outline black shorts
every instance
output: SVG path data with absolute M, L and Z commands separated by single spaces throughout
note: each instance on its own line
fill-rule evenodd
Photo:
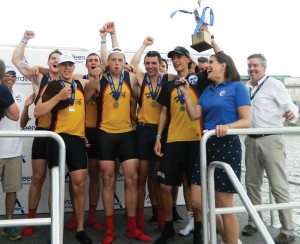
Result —
M 206 147 L 207 157 L 207 168 L 211 162 L 215 161 L 219 161 L 228 163 L 232 168 L 239 180 L 241 176 L 241 168 L 242 152 L 240 140 L 237 135 L 228 135 L 224 137 L 213 136 L 208 139 Z M 224 170 L 220 168 L 216 168 L 214 176 L 215 186 L 215 190 L 219 192 L 223 192 L 236 193 L 236 192 L 227 174 Z M 198 161 L 196 167 L 195 165 L 194 172 L 192 178 L 192 184 L 201 185 L 200 168 L 200 162 Z
M 65 143 L 66 149 L 66 161 L 68 168 L 69 172 L 70 172 L 82 169 L 87 169 L 87 157 L 84 139 L 80 137 L 63 133 L 59 133 L 60 137 L 61 136 Z M 55 139 L 49 138 L 47 151 L 48 149 L 48 167 L 51 168 L 54 166 L 58 166 L 58 161 L 59 151 L 58 144 Z
M 199 155 L 200 147 L 200 141 L 186 141 L 184 142 L 176 142 L 166 143 L 164 155 L 162 161 L 161 161 L 159 170 L 157 174 L 159 182 L 166 185 L 179 186 L 181 185 L 184 174 L 185 174 L 187 181 L 188 185 L 192 184 L 191 183 L 191 178 L 193 169 L 195 164 L 198 159 L 199 161 L 200 153 Z
M 47 160 L 47 151 L 48 137 L 34 137 L 32 145 L 31 158 L 34 159 L 43 159 Z M 44 130 L 48 131 L 46 129 L 40 128 L 37 127 L 35 130 Z
M 121 133 L 108 133 L 102 130 L 98 130 L 98 142 L 99 160 L 106 160 L 115 161 L 115 158 L 119 158 L 120 162 L 127 161 L 125 160 L 132 159 L 138 159 L 137 148 L 136 131 L 133 131 Z
M 99 129 L 95 128 L 86 128 L 85 133 L 86 131 L 86 137 L 90 146 L 86 148 L 87 153 L 88 157 L 88 158 L 93 159 L 98 159 L 98 154 L 97 131 Z
M 137 133 L 138 151 L 139 159 L 142 160 L 147 160 L 160 161 L 161 157 L 156 156 L 154 152 L 154 147 L 156 139 L 157 131 L 158 127 L 154 125 L 140 124 L 138 124 L 137 129 Z M 166 141 L 166 137 L 167 133 L 163 133 L 161 140 L 162 150 L 164 149 Z

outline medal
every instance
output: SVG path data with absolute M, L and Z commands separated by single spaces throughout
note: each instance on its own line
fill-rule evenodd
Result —
M 156 107 L 157 105 L 156 101 L 152 101 L 151 105 L 152 107 Z
M 180 107 L 180 111 L 185 111 L 185 107 L 183 105 L 181 106 Z
M 72 106 L 69 107 L 69 112 L 74 112 L 75 110 L 76 109 Z
M 116 100 L 113 104 L 113 108 L 116 108 L 120 105 L 119 104 Z

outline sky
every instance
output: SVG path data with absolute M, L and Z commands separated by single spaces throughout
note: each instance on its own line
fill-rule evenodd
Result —
M 214 25 L 208 28 L 221 48 L 232 57 L 241 75 L 247 75 L 247 57 L 253 53 L 263 53 L 266 57 L 268 62 L 267 73 L 271 75 L 290 75 L 294 77 L 300 77 L 300 0 L 202 0 L 200 8 L 197 0 L 153 0 L 149 1 L 141 0 L 59 0 L 2 0 L 0 5 L 2 10 L 0 15 L 1 25 L 1 31 L 0 44 L 18 44 L 26 29 L 34 31 L 36 35 L 28 45 L 67 47 L 85 48 L 93 52 L 100 49 L 100 40 L 99 29 L 108 21 L 115 21 L 119 43 L 121 48 L 128 51 L 136 51 L 147 36 L 152 36 L 155 40 L 153 45 L 146 49 L 167 52 L 179 45 L 190 49 L 192 35 L 196 26 L 196 22 L 193 15 L 178 13 L 172 18 L 169 17 L 172 12 L 179 9 L 193 11 L 196 7 L 201 14 L 204 7 L 210 7 L 214 13 Z M 210 50 L 204 54 L 211 54 L 214 51 Z

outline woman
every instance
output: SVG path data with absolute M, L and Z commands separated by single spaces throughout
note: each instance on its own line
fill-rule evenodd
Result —
M 207 160 L 208 164 L 214 161 L 220 161 L 228 163 L 233 169 L 237 177 L 240 179 L 242 150 L 240 141 L 238 135 L 226 135 L 229 128 L 242 128 L 249 127 L 250 115 L 250 99 L 249 94 L 245 86 L 239 82 L 240 76 L 231 57 L 222 52 L 218 52 L 210 57 L 208 70 L 207 68 L 208 79 L 213 83 L 205 89 L 196 106 L 191 103 L 189 92 L 189 85 L 188 81 L 184 80 L 185 85 L 181 87 L 185 100 L 188 114 L 191 120 L 203 119 L 203 130 L 210 130 L 215 129 L 216 135 L 208 139 L 206 147 L 207 149 Z M 216 208 L 233 206 L 233 197 L 236 192 L 227 175 L 222 169 L 216 169 L 215 174 Z M 221 235 L 224 243 L 235 244 L 239 242 L 238 238 L 239 234 L 239 225 L 235 214 L 223 214 L 218 221 L 218 231 Z M 199 210 L 201 193 L 199 172 L 200 168 L 200 163 L 198 162 L 195 167 L 192 182 L 192 205 Z

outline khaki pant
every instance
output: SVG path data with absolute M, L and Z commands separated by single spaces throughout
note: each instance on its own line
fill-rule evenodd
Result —
M 247 136 L 244 141 L 246 150 L 245 155 L 246 174 L 245 181 L 247 193 L 253 205 L 261 205 L 261 188 L 263 181 L 264 170 L 267 175 L 273 196 L 274 196 L 276 203 L 285 203 L 290 202 L 290 195 L 288 189 L 288 183 L 285 171 L 286 148 L 284 138 L 282 135 L 270 135 L 265 137 L 255 138 Z M 294 226 L 292 218 L 292 214 L 290 209 L 283 210 L 279 210 L 279 217 L 281 225 L 281 232 L 292 236 L 294 231 Z M 253 225 L 253 222 L 249 218 L 249 224 Z

